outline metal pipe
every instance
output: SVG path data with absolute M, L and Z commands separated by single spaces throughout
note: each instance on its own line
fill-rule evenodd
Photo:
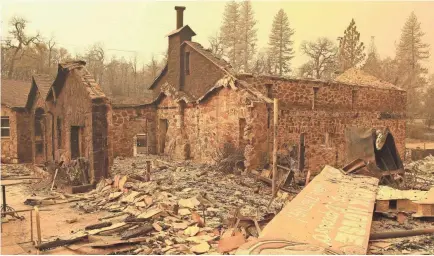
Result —
M 370 240 L 386 239 L 393 238 L 407 237 L 412 236 L 416 236 L 430 234 L 434 234 L 434 228 L 428 228 L 428 229 L 408 230 L 403 230 L 386 232 L 372 233 L 370 235 Z

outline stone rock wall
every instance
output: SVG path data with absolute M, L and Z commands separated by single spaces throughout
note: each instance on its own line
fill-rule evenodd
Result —
M 60 94 L 56 100 L 56 104 L 54 106 L 53 102 L 48 102 L 48 109 L 54 114 L 56 122 L 54 131 L 48 130 L 47 143 L 51 137 L 51 132 L 55 132 L 55 155 L 59 157 L 62 155 L 66 161 L 71 160 L 71 126 L 80 126 L 80 155 L 88 159 L 93 167 L 92 126 L 92 103 L 88 93 L 79 76 L 73 70 L 70 75 L 67 76 L 65 83 Z M 61 119 L 61 136 L 59 139 L 58 135 L 57 118 Z M 60 142 L 61 148 L 57 147 Z M 50 150 L 50 146 L 46 148 Z
M 32 163 L 32 153 L 31 122 L 31 114 L 26 111 L 21 111 L 16 113 L 17 127 L 17 146 L 18 158 L 20 163 Z
M 18 142 L 17 133 L 17 115 L 15 111 L 4 105 L 1 105 L 1 116 L 9 116 L 9 121 L 10 133 L 9 137 L 1 137 L 1 163 L 18 163 L 18 155 L 17 140 Z
M 133 145 L 134 141 L 133 139 L 136 134 L 147 134 L 148 148 L 149 153 L 155 153 L 156 143 L 156 132 L 155 134 L 156 126 L 156 110 L 155 106 L 137 106 L 139 107 L 114 108 L 112 117 L 113 127 L 113 149 L 114 157 L 119 156 L 129 157 L 133 155 Z
M 41 164 L 48 160 L 52 160 L 52 135 L 50 130 L 52 127 L 52 117 L 49 113 L 47 115 L 48 109 L 45 103 L 45 99 L 42 98 L 39 92 L 37 92 L 30 110 L 30 125 L 31 129 L 30 134 L 31 140 L 31 144 L 32 162 L 36 164 Z M 38 153 L 36 149 L 36 143 L 37 139 L 35 136 L 35 113 L 37 109 L 43 110 L 46 115 L 45 116 L 43 122 L 42 132 L 43 152 Z M 44 152 L 47 150 L 49 152 Z M 45 157 L 48 156 L 48 159 Z
M 305 170 L 309 170 L 314 174 L 320 172 L 326 164 L 340 167 L 345 164 L 345 143 L 344 132 L 346 127 L 355 126 L 371 128 L 377 128 L 388 127 L 393 134 L 398 151 L 402 159 L 404 158 L 405 146 L 405 113 L 406 97 L 404 91 L 391 90 L 357 86 L 352 86 L 337 84 L 301 82 L 267 79 L 250 79 L 251 83 L 265 94 L 279 99 L 278 148 L 279 152 L 283 152 L 287 145 L 299 145 L 301 133 L 305 133 Z M 271 157 L 273 142 L 273 112 L 272 107 L 268 113 L 261 111 L 270 118 L 270 125 L 268 130 L 269 144 L 268 149 Z M 314 87 L 319 88 L 316 93 L 314 109 L 312 109 L 314 98 Z M 256 134 L 260 135 L 264 129 L 258 129 Z M 267 90 L 266 84 L 271 85 L 271 90 Z

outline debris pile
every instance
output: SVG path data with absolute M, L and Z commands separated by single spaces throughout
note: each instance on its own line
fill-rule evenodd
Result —
M 251 177 L 243 175 L 227 174 L 213 170 L 205 165 L 186 163 L 182 165 L 175 166 L 170 163 L 155 161 L 150 181 L 143 181 L 143 174 L 148 159 L 137 157 L 132 159 L 117 159 L 114 165 L 113 172 L 118 173 L 111 179 L 106 179 L 101 181 L 94 190 L 82 195 L 87 200 L 75 202 L 71 207 L 75 207 L 84 212 L 91 212 L 105 210 L 110 214 L 101 218 L 99 223 L 94 223 L 85 229 L 75 233 L 73 241 L 77 242 L 76 237 L 103 236 L 114 235 L 117 240 L 111 240 L 110 245 L 130 243 L 135 244 L 133 251 L 145 251 L 151 254 L 182 254 L 224 252 L 233 252 L 242 244 L 252 237 L 257 237 L 264 225 L 268 223 L 281 208 L 288 197 L 288 193 L 280 193 L 267 210 L 271 197 L 270 188 Z M 46 249 L 54 245 L 49 244 L 42 248 Z M 73 238 L 61 238 L 62 242 Z M 104 247 L 101 243 L 96 246 Z
M 30 176 L 31 174 L 30 170 L 23 165 L 15 164 L 1 164 L 1 179 L 7 179 L 5 178 L 15 177 Z
M 407 189 L 414 189 L 425 190 L 425 191 L 430 189 L 430 187 L 434 185 L 434 156 L 430 155 L 420 160 L 412 162 L 405 166 L 406 171 L 405 184 Z

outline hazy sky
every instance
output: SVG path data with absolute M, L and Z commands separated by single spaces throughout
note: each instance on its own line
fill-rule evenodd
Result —
M 29 20 L 28 33 L 34 33 L 38 31 L 47 38 L 54 36 L 59 45 L 66 48 L 73 53 L 81 53 L 90 45 L 97 42 L 103 43 L 108 55 L 123 56 L 127 59 L 131 59 L 136 51 L 140 62 L 147 62 L 153 54 L 160 56 L 167 48 L 167 34 L 176 28 L 176 19 L 175 4 L 187 7 L 184 13 L 184 24 L 188 24 L 198 34 L 192 39 L 208 48 L 208 37 L 215 34 L 219 29 L 225 2 L 219 1 L 189 1 L 185 2 L 149 1 L 10 1 L 3 1 L 1 10 L 2 36 L 8 36 L 8 22 L 12 16 L 21 16 Z M 296 55 L 292 63 L 293 67 L 299 66 L 307 60 L 299 50 L 302 40 L 313 40 L 323 35 L 333 40 L 342 35 L 352 18 L 354 18 L 362 40 L 368 47 L 372 36 L 375 36 L 375 43 L 381 57 L 395 56 L 395 45 L 399 40 L 401 29 L 410 13 L 414 11 L 421 23 L 422 30 L 425 32 L 424 41 L 430 44 L 432 58 L 424 64 L 434 73 L 434 2 L 358 2 L 354 1 L 340 2 L 304 2 L 282 1 L 251 1 L 257 22 L 258 48 L 267 47 L 268 37 L 274 15 L 282 7 L 288 15 L 291 27 L 296 31 L 294 36 Z

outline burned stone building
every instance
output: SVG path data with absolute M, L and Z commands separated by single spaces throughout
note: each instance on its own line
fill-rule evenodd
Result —
M 273 98 L 279 99 L 278 148 L 282 155 L 295 148 L 297 160 L 302 163 L 300 167 L 317 173 L 325 164 L 342 165 L 345 161 L 345 145 L 344 132 L 347 127 L 356 126 L 379 128 L 388 127 L 395 136 L 399 153 L 402 158 L 404 152 L 406 95 L 404 91 L 390 84 L 382 82 L 358 71 L 353 76 L 354 80 L 348 79 L 348 74 L 356 71 L 350 70 L 341 76 L 346 79 L 330 81 L 295 79 L 267 76 L 255 76 L 248 74 L 236 74 L 227 62 L 215 56 L 191 38 L 196 34 L 188 25 L 183 26 L 183 15 L 184 7 L 175 7 L 177 14 L 177 25 L 175 30 L 168 34 L 168 57 L 167 64 L 149 88 L 150 92 L 143 96 L 140 106 L 124 104 L 114 106 L 113 129 L 117 135 L 113 139 L 116 146 L 115 155 L 132 155 L 133 136 L 137 133 L 146 133 L 147 152 L 153 154 L 168 155 L 176 159 L 191 159 L 201 162 L 212 162 L 217 151 L 228 142 L 245 154 L 245 166 L 249 169 L 260 168 L 270 160 L 273 140 Z
M 31 85 L 30 82 L 2 79 L 1 82 L 1 163 L 27 163 L 31 162 L 32 156 L 30 141 L 30 115 L 26 108 L 27 97 L 29 93 Z
M 28 98 L 27 106 L 31 114 L 32 134 L 33 163 L 38 164 L 51 160 L 66 161 L 83 157 L 88 158 L 91 168 L 90 177 L 94 180 L 107 176 L 112 158 L 110 140 L 111 106 L 108 99 L 88 71 L 84 67 L 86 63 L 82 61 L 73 61 L 59 64 L 57 75 L 53 81 L 44 76 L 34 76 L 31 91 Z
M 245 158 L 244 165 L 249 170 L 260 168 L 271 161 L 273 146 L 273 99 L 278 99 L 277 147 L 280 155 L 288 155 L 298 161 L 300 168 L 316 173 L 326 164 L 338 166 L 345 164 L 346 142 L 343 134 L 349 127 L 388 128 L 394 136 L 398 151 L 402 159 L 404 154 L 406 95 L 405 91 L 367 75 L 360 71 L 351 69 L 334 81 L 325 81 L 287 78 L 236 73 L 227 62 L 214 55 L 192 39 L 195 33 L 188 25 L 183 25 L 183 7 L 175 7 L 177 20 L 176 29 L 168 34 L 168 56 L 167 63 L 145 94 L 134 97 L 107 97 L 86 69 L 84 60 L 59 64 L 58 74 L 51 86 L 46 78 L 39 76 L 33 78 L 31 90 L 26 107 L 30 115 L 32 149 L 31 158 L 35 164 L 47 160 L 74 159 L 82 155 L 90 160 L 94 180 L 107 175 L 114 156 L 132 156 L 137 153 L 162 155 L 181 160 L 190 159 L 197 162 L 212 163 L 225 145 L 230 145 Z

